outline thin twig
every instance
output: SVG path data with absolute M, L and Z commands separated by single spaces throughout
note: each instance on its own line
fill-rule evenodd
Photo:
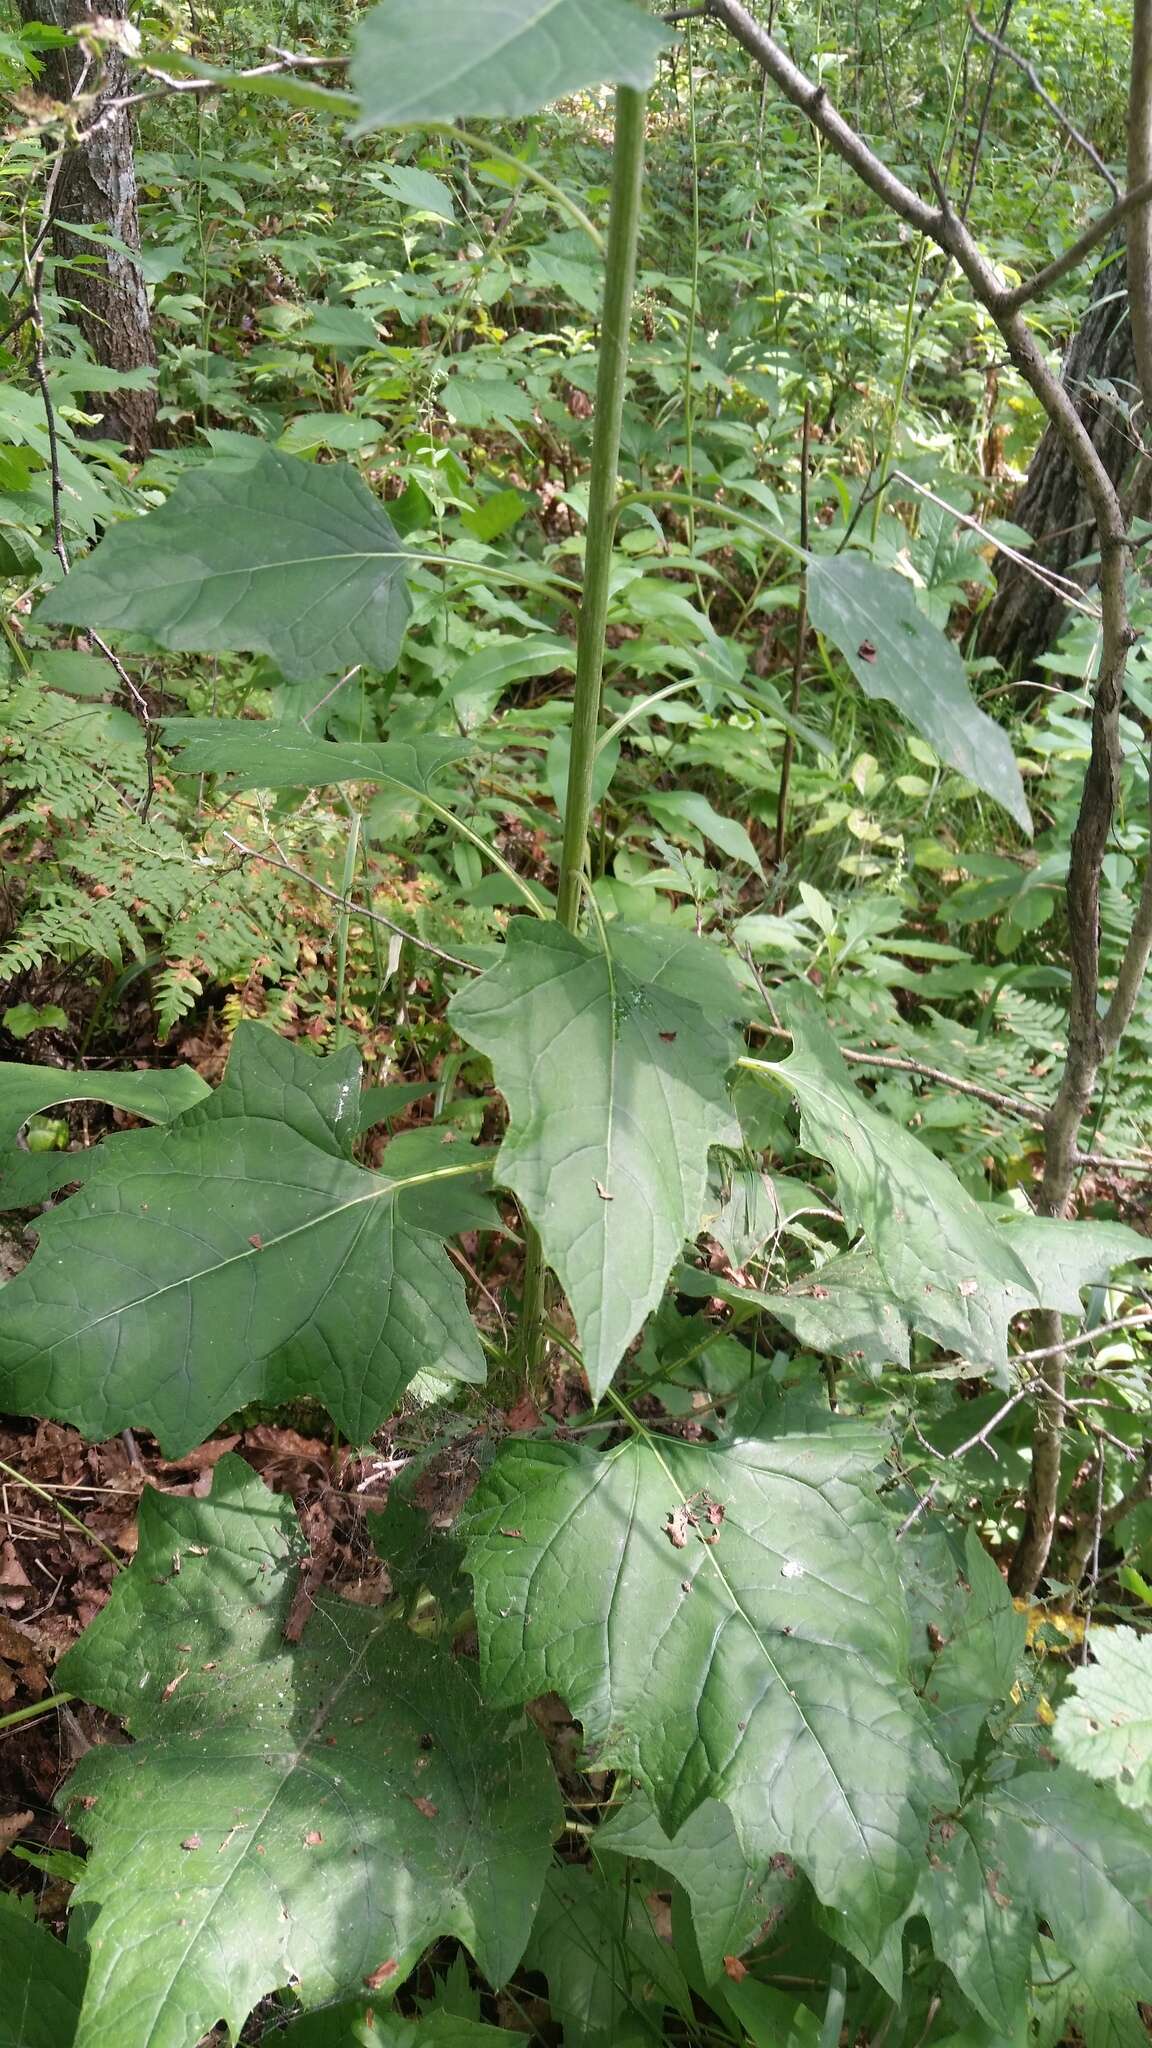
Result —
M 251 847 L 228 831 L 224 831 L 222 836 L 242 857 L 253 859 L 282 870 L 352 915 L 361 917 L 379 925 L 418 948 L 431 954 L 453 968 L 472 973 L 481 971 L 472 963 L 452 954 L 419 936 L 375 909 L 357 902 L 319 881 L 277 854 Z
M 1119 186 L 1113 174 L 1088 137 L 1084 135 L 1047 91 L 1030 61 L 1002 40 L 992 31 L 980 25 L 970 6 L 966 12 L 970 28 L 976 38 L 1012 64 L 1022 73 L 1033 93 L 1047 108 L 1064 132 L 1088 159 L 1115 196 L 1119 197 Z
M 1139 386 L 1146 419 L 1152 409 L 1152 208 L 1146 207 L 1133 214 L 1127 229 L 1127 278 L 1131 336 Z M 1127 183 L 1130 190 L 1152 178 L 1152 0 L 1134 0 L 1128 129 Z
M 949 1462 L 957 1462 L 978 1446 L 987 1449 L 994 1458 L 999 1457 L 987 1439 L 991 1434 L 1020 1404 L 1037 1390 L 1036 1380 L 1031 1378 L 1017 1392 L 1001 1405 L 982 1427 L 967 1440 L 947 1454 Z
M 1128 1317 L 1120 1318 L 1097 1325 L 1073 1338 L 1062 1339 L 1060 1343 L 1028 1350 L 1014 1354 L 1014 1362 L 1029 1362 L 1061 1355 L 1068 1351 L 1090 1345 L 1106 1334 L 1152 1326 L 1152 1311 L 1143 1311 Z
M 1112 1445 L 1128 1462 L 1137 1462 L 1140 1454 L 1129 1444 L 1112 1432 L 1093 1415 L 1085 1416 L 1080 1412 L 1086 1409 L 1107 1408 L 1108 1403 L 1085 1396 L 1071 1397 L 1056 1394 L 1056 1390 L 1038 1373 L 1034 1383 L 1041 1391 L 1060 1399 L 1065 1410 L 1075 1416 L 1098 1442 Z
M 359 673 L 363 664 L 356 664 L 337 679 L 324 694 L 301 718 L 301 724 L 306 726 L 315 713 L 321 709 L 350 681 Z
M 988 70 L 981 110 L 964 192 L 959 209 L 961 217 L 966 219 L 970 208 L 979 171 L 993 98 L 1000 59 L 999 51 L 993 50 Z M 1005 37 L 1016 0 L 1006 0 L 997 31 L 999 39 Z
M 1082 1666 L 1087 1666 L 1089 1659 L 1089 1642 L 1100 1569 L 1100 1556 L 1103 1531 L 1105 1464 L 1104 1448 L 1102 1442 L 1098 1448 L 1096 1462 L 1096 1496 L 1091 1538 L 1090 1571 L 1084 1609 L 1084 1625 L 1080 1658 Z
M 785 858 L 787 834 L 789 790 L 795 750 L 795 723 L 798 717 L 808 637 L 807 574 L 801 577 L 796 627 L 796 637 L 789 703 L 791 722 L 786 732 L 781 765 L 777 806 L 775 859 L 777 868 Z M 801 446 L 800 487 L 800 544 L 806 558 L 809 548 L 809 500 L 811 421 L 811 397 L 805 394 Z
M 1081 1583 L 1090 1558 L 1095 1551 L 1096 1561 L 1093 1574 L 1093 1585 L 1098 1571 L 1099 1544 L 1105 1534 L 1109 1532 L 1132 1511 L 1152 1498 L 1152 1443 L 1145 1443 L 1141 1471 L 1129 1489 L 1106 1511 L 1098 1501 L 1097 1511 L 1086 1526 L 1077 1533 L 1070 1548 L 1065 1568 L 1071 1585 L 1075 1588 Z
M 1032 1375 L 985 1421 L 978 1431 L 947 1453 L 940 1452 L 923 1434 L 915 1420 L 911 1419 L 913 1431 L 923 1448 L 945 1465 L 957 1463 L 978 1447 L 984 1447 L 995 1460 L 999 1456 L 990 1441 L 991 1435 L 1022 1403 L 1039 1392 L 1047 1393 L 1065 1412 L 1090 1404 L 1071 1399 L 1051 1386 L 1039 1375 Z M 939 1473 L 897 1530 L 897 1540 L 903 1537 L 930 1505 L 945 1475 Z M 1105 1439 L 1133 1459 L 1137 1454 L 1094 1420 L 1086 1425 L 1102 1444 Z M 1042 1353 L 1025 1352 L 1013 1355 L 1013 1364 L 1046 1355 Z M 1085 1339 L 1071 1340 L 1069 1344 L 1057 1347 L 1062 1353 L 1078 1342 L 1089 1341 L 1101 1332 L 1098 1328 Z M 1129 1326 L 1118 1324 L 1101 1327 L 1109 1328 Z M 1148 1488 L 1152 1492 L 1152 1477 Z
M 917 494 L 954 517 L 956 521 L 975 533 L 989 546 L 1005 556 L 1056 594 L 1066 606 L 1078 609 L 1096 621 L 1101 617 L 1100 608 L 1085 598 L 1082 586 L 1039 563 L 994 536 L 980 521 L 965 513 L 901 470 L 893 470 L 889 481 L 898 481 Z
M 915 1059 L 862 1052 L 840 1047 L 845 1063 L 909 1073 L 928 1079 L 961 1095 L 968 1096 L 1041 1129 L 1047 1129 L 1049 1111 L 1020 1097 L 1014 1097 L 964 1079 Z M 1144 1158 L 1115 1158 L 1090 1151 L 1076 1151 L 1077 1166 L 1143 1173 L 1152 1172 L 1152 1155 Z
M 942 1070 L 913 1059 L 862 1052 L 841 1048 L 842 1056 L 847 1063 L 909 1073 L 931 1080 L 957 1093 L 971 1097 L 1014 1117 L 1043 1128 L 1047 1113 L 1041 1106 L 950 1074 Z
M 124 1560 L 116 1555 L 81 1519 L 57 1500 L 51 1491 L 25 1475 L 0 1458 L 0 1470 L 5 1473 L 9 1482 L 30 1491 L 53 1508 L 62 1520 L 80 1533 L 100 1550 L 118 1571 L 123 1568 Z
M 1004 293 L 1000 304 L 1005 312 L 1016 312 L 1074 271 L 1134 211 L 1147 205 L 1152 198 L 1152 176 L 1122 196 L 1115 205 L 1099 216 L 1061 254 L 1031 278 Z

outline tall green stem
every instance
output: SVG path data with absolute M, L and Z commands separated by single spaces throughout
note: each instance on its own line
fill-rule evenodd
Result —
M 612 197 L 598 371 L 583 588 L 579 628 L 571 746 L 557 910 L 558 919 L 573 932 L 578 923 L 598 731 L 611 567 L 621 428 L 629 354 L 630 323 L 635 277 L 644 153 L 645 97 L 633 88 L 620 87 L 617 93 Z
M 584 572 L 579 626 L 571 744 L 556 917 L 571 932 L 578 927 L 596 758 L 615 520 L 621 429 L 628 365 L 643 176 L 646 97 L 635 89 L 620 87 L 616 93 L 613 177 L 597 382 Z M 547 1275 L 538 1234 L 525 1218 L 525 1260 L 521 1307 L 521 1363 L 532 1381 L 541 1358 Z
M 916 248 L 913 272 L 905 314 L 900 372 L 889 412 L 884 452 L 876 481 L 871 523 L 871 537 L 874 545 L 877 539 L 886 483 L 890 475 L 898 430 L 903 411 L 912 369 L 917 331 L 916 317 L 923 267 L 929 244 L 926 236 L 921 234 Z M 953 144 L 953 128 L 971 31 L 966 29 L 952 77 L 950 97 L 936 169 L 938 184 L 943 182 Z
M 683 404 L 685 447 L 684 475 L 688 496 L 695 496 L 695 396 L 693 379 L 699 300 L 700 251 L 700 185 L 695 83 L 695 56 L 692 29 L 690 25 L 685 30 L 685 51 L 687 70 L 692 186 L 692 243 L 691 302 L 686 330 L 683 381 Z M 695 507 L 689 509 L 687 523 L 689 546 L 694 559 L 696 534 Z M 706 609 L 699 569 L 694 572 L 700 609 Z

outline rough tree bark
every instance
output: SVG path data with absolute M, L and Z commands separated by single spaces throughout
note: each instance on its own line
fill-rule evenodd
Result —
M 84 111 L 85 140 L 68 148 L 56 190 L 52 245 L 61 265 L 56 278 L 57 290 L 74 305 L 74 317 L 96 361 L 110 369 L 128 371 L 156 365 L 147 292 L 136 254 L 140 246 L 132 112 L 112 106 L 130 90 L 127 60 L 113 45 L 103 43 L 98 99 Z M 121 390 L 100 396 L 91 407 L 103 409 L 99 434 L 123 442 L 138 459 L 149 453 L 155 432 L 157 401 L 155 390 Z M 117 20 L 127 19 L 128 0 L 16 0 L 21 20 L 74 29 L 97 14 Z M 78 48 L 44 52 L 41 90 L 63 104 L 72 99 L 84 72 L 84 55 Z M 68 231 L 71 226 L 105 229 L 113 240 L 106 247 Z
M 1110 244 L 1097 275 L 1088 312 L 1066 355 L 1061 377 L 1105 469 L 1131 515 L 1145 516 L 1152 489 L 1152 473 L 1140 450 L 1131 415 L 1138 398 L 1137 374 L 1123 257 L 1125 241 L 1122 231 Z M 1066 577 L 1099 543 L 1094 511 L 1064 434 L 1050 421 L 1037 448 L 1011 518 L 1035 538 L 1030 558 Z M 1009 557 L 999 557 L 996 594 L 980 622 L 976 651 L 993 658 L 1010 673 L 1022 673 L 1054 646 L 1068 613 L 1059 596 Z M 1087 587 L 1097 573 L 1092 569 L 1074 577 Z

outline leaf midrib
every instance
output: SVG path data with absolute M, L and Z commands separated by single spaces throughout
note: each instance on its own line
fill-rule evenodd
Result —
M 246 1866 L 250 1852 L 257 1844 L 260 1831 L 296 1774 L 323 1726 L 349 1686 L 363 1676 L 363 1667 L 371 1646 L 390 1624 L 381 1621 L 368 1635 L 335 1691 L 326 1697 L 318 1708 L 306 1733 L 294 1751 L 258 1818 L 245 1830 L 248 1836 L 222 1884 L 209 1900 L 168 1979 L 169 1989 L 186 1967 L 199 1944 L 204 1929 L 218 1912 L 233 1880 Z M 168 1990 L 161 1994 L 156 2014 L 141 2048 L 150 2048 L 166 2015 Z M 363 1875 L 369 1874 L 366 1866 Z
M 476 1164 L 435 1170 L 401 1180 L 388 1180 L 362 1194 L 327 1209 L 275 1237 L 265 1239 L 257 1246 L 250 1245 L 228 1256 L 119 1305 L 68 1332 L 69 1341 L 87 1335 L 107 1322 L 144 1308 L 167 1295 L 209 1280 L 245 1260 L 259 1258 L 311 1230 L 324 1227 L 333 1220 L 357 1208 L 404 1192 L 413 1187 L 484 1171 L 486 1165 Z M 414 1225 L 407 1225 L 414 1235 L 427 1236 L 431 1234 Z M 271 1185 L 265 1180 L 260 1187 Z

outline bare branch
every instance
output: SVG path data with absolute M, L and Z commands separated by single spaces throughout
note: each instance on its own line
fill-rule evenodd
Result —
M 892 480 L 900 482 L 915 493 L 950 514 L 956 521 L 975 533 L 991 548 L 1005 556 L 1052 591 L 1066 607 L 1077 609 L 1098 621 L 1101 615 L 1099 607 L 1085 598 L 1082 586 L 1039 563 L 997 538 L 978 520 L 965 513 L 901 470 L 893 469 L 890 474 Z
M 1152 178 L 1152 0 L 1134 0 L 1129 105 L 1127 181 L 1129 189 L 1137 188 Z M 1127 256 L 1130 319 L 1137 372 L 1146 418 L 1152 419 L 1152 206 L 1135 210 L 1128 223 Z
M 1093 251 L 1110 237 L 1115 229 L 1134 211 L 1147 205 L 1152 198 L 1152 176 L 1132 188 L 1112 207 L 1096 218 L 1064 252 L 1032 277 L 1007 292 L 1001 302 L 1004 311 L 1018 311 L 1026 304 L 1037 298 L 1080 266 Z
M 1011 305 L 1007 288 L 959 216 L 945 200 L 934 207 L 887 166 L 835 107 L 823 86 L 806 77 L 774 39 L 761 29 L 739 0 L 709 0 L 713 12 L 793 104 L 801 110 L 841 158 L 892 211 L 956 260 L 975 296 L 996 321 L 1011 358 L 1059 432 L 1080 475 L 1094 512 L 1104 556 L 1125 548 L 1125 525 L 1119 498 L 1076 408 L 1028 328 Z
M 972 200 L 979 171 L 1000 61 L 999 52 L 993 49 L 989 66 L 973 150 L 959 211 L 962 217 L 967 217 Z M 1006 34 L 1016 0 L 1006 0 L 997 31 L 998 37 L 1001 41 Z
M 1045 105 L 1063 131 L 1081 151 L 1108 185 L 1115 196 L 1119 196 L 1119 187 L 1113 174 L 1090 141 L 1075 125 L 1046 90 L 1032 64 L 990 30 L 980 25 L 969 6 L 967 16 L 972 33 L 999 56 L 1009 61 L 1023 74 L 1036 97 Z
M 1062 1338 L 1057 1345 L 1015 1353 L 1013 1362 L 1030 1362 L 1044 1359 L 1088 1346 L 1106 1334 L 1152 1327 L 1152 1311 L 1146 1310 L 1132 1315 L 1097 1325 L 1074 1338 Z
M 366 905 L 354 901 L 308 874 L 276 853 L 253 848 L 225 829 L 222 836 L 242 857 L 259 861 L 283 871 L 350 914 L 380 925 L 391 933 L 439 959 L 448 966 L 470 973 L 480 972 L 474 964 L 450 953 L 421 937 L 385 915 Z
M 942 1070 L 914 1059 L 869 1053 L 841 1048 L 843 1058 L 850 1064 L 861 1065 L 916 1075 L 933 1081 L 956 1093 L 970 1097 L 1039 1128 L 1044 1128 L 1047 1112 L 1041 1106 L 950 1074 Z
M 1096 1550 L 1097 1555 L 1100 1539 L 1137 1507 L 1152 1498 L 1152 1442 L 1145 1443 L 1141 1471 L 1129 1489 L 1108 1509 L 1104 1510 L 1099 1499 L 1095 1512 L 1073 1538 L 1065 1568 L 1068 1580 L 1074 1588 L 1080 1584 Z

